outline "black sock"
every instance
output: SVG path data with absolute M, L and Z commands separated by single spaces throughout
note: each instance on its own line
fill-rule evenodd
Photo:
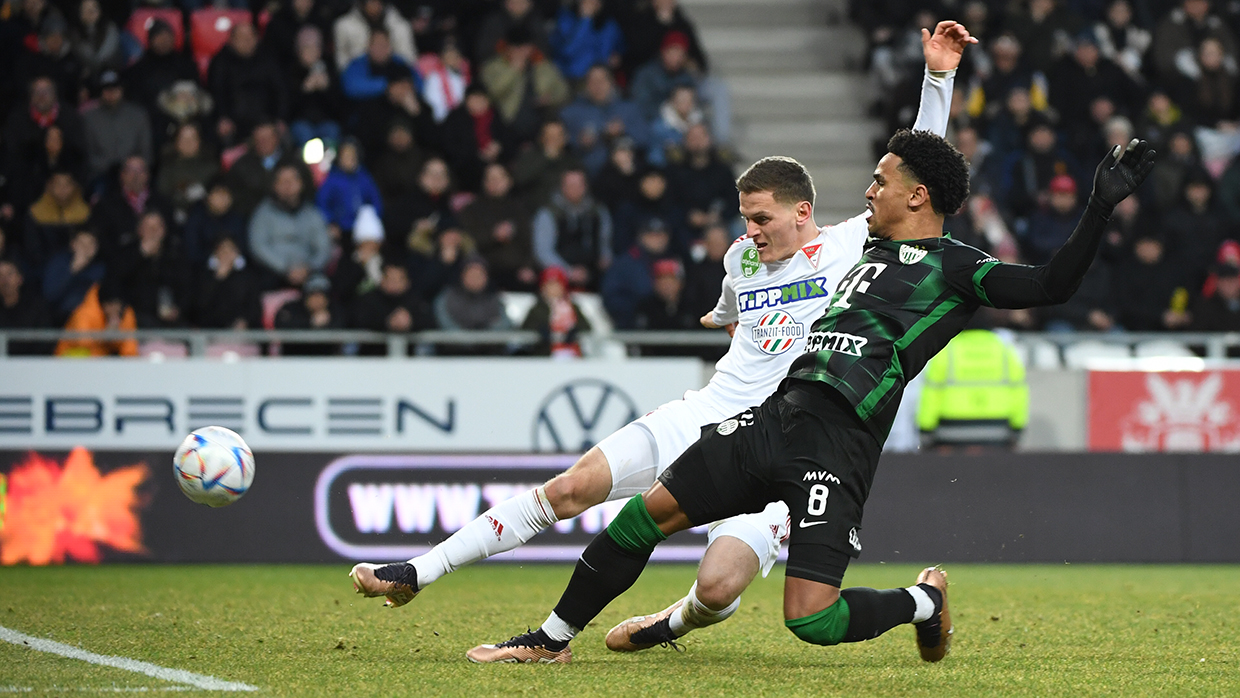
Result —
M 639 577 L 652 552 L 633 552 L 622 549 L 604 529 L 583 552 L 566 589 L 554 611 L 559 618 L 579 629 L 583 629 L 613 600 L 633 585 Z
M 911 594 L 904 589 L 875 590 L 870 588 L 856 587 L 842 590 L 839 595 L 847 602 L 850 614 L 849 623 L 843 642 L 859 642 L 875 638 L 896 626 L 910 622 L 916 610 L 916 603 Z

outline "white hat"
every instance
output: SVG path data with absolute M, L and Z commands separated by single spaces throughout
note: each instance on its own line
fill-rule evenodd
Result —
M 358 243 L 369 241 L 383 242 L 385 233 L 382 222 L 373 206 L 367 204 L 360 207 L 354 223 L 353 232 L 354 241 Z

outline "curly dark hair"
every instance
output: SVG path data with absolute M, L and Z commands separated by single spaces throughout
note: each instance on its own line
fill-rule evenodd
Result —
M 945 139 L 929 131 L 901 129 L 892 136 L 887 145 L 888 152 L 903 159 L 899 169 L 927 188 L 933 210 L 940 215 L 952 215 L 958 212 L 968 197 L 970 188 L 968 165 L 963 154 Z

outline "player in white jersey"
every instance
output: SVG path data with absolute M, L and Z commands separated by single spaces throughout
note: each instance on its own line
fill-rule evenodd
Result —
M 746 235 L 735 242 L 724 257 L 726 274 L 718 306 L 701 320 L 706 327 L 728 327 L 733 340 L 709 384 L 638 419 L 601 441 L 565 472 L 540 487 L 496 505 L 425 554 L 401 564 L 357 564 L 350 573 L 356 591 L 368 597 L 386 596 L 388 606 L 402 606 L 434 580 L 467 564 L 517 547 L 539 532 L 600 502 L 630 497 L 648 489 L 663 470 L 700 437 L 702 427 L 716 424 L 753 406 L 770 394 L 785 376 L 810 323 L 823 313 L 832 291 L 860 255 L 867 233 L 864 214 L 832 227 L 817 229 L 812 221 L 813 184 L 802 166 L 789 158 L 769 158 L 756 164 L 746 176 L 769 160 L 793 165 L 807 189 L 793 216 L 775 222 L 772 212 L 746 207 L 745 187 L 741 187 L 742 212 L 749 218 Z M 684 609 L 674 624 L 679 634 L 722 621 L 737 610 L 740 594 L 761 569 L 765 577 L 774 563 L 788 528 L 787 507 L 777 502 L 758 514 L 743 515 L 712 524 L 698 579 L 687 597 L 672 607 Z M 917 127 L 943 134 L 946 129 L 954 72 L 965 44 L 976 41 L 956 22 L 943 22 L 922 37 L 927 66 Z M 470 656 L 475 661 L 567 661 L 571 655 L 566 646 L 562 652 L 519 652 L 497 658 Z M 542 628 L 567 640 L 578 630 L 567 626 L 553 614 Z

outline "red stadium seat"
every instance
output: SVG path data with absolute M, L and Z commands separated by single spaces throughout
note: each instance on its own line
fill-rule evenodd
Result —
M 195 61 L 204 79 L 205 79 L 210 61 L 227 42 L 232 27 L 236 24 L 250 22 L 252 18 L 251 11 L 236 9 L 222 10 L 210 8 L 195 10 L 190 17 L 190 31 L 191 47 Z
M 260 300 L 262 312 L 262 318 L 263 328 L 268 330 L 275 329 L 274 322 L 278 310 L 287 302 L 300 299 L 302 293 L 297 289 L 280 289 L 263 293 Z
M 180 11 L 172 8 L 140 8 L 134 10 L 125 26 L 125 30 L 129 32 L 140 44 L 145 51 L 147 44 L 148 31 L 151 25 L 157 18 L 166 22 L 172 27 L 176 40 L 176 47 L 179 51 L 184 45 L 184 22 Z

